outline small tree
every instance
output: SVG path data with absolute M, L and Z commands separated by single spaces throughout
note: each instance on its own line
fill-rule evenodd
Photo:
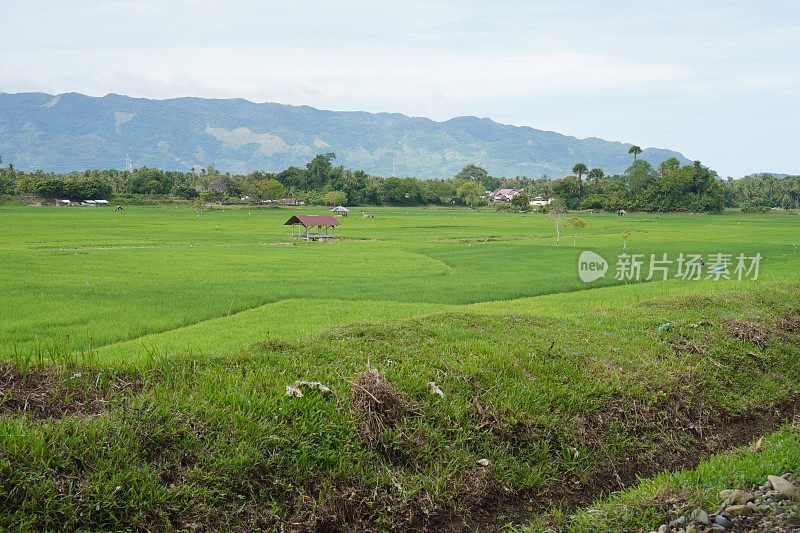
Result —
M 334 206 L 347 204 L 347 196 L 345 192 L 339 191 L 328 191 L 323 195 L 322 199 L 324 204 Z
M 511 203 L 514 208 L 518 211 L 525 212 L 530 211 L 531 208 L 530 203 L 530 199 L 527 195 L 523 193 L 519 193 L 512 198 Z
M 549 218 L 553 221 L 556 232 L 556 245 L 560 245 L 560 231 L 562 222 L 566 212 L 566 207 L 561 199 L 557 199 L 550 204 L 550 210 L 548 214 Z
M 456 189 L 455 196 L 464 202 L 464 204 L 472 208 L 479 206 L 482 202 L 482 196 L 484 193 L 484 189 L 480 183 L 471 181 L 463 181 Z
M 250 194 L 254 197 L 256 202 L 260 202 L 260 200 L 276 200 L 282 197 L 286 194 L 286 188 L 281 182 L 275 179 L 263 179 L 254 182 L 250 188 Z
M 628 240 L 629 240 L 631 234 L 630 230 L 625 230 L 621 235 L 621 236 L 623 240 L 623 250 L 627 249 Z
M 203 211 L 206 204 L 210 201 L 211 195 L 208 191 L 202 191 L 197 197 L 194 202 L 193 202 L 196 208 L 196 215 L 198 218 Z
M 642 153 L 642 149 L 638 146 L 634 145 L 632 145 L 629 149 L 628 153 L 633 155 L 634 159 L 635 162 L 636 160 L 638 155 Z
M 583 219 L 576 217 L 571 217 L 568 221 L 572 227 L 574 231 L 573 238 L 573 246 L 576 247 L 577 236 L 579 231 L 587 226 L 587 223 Z

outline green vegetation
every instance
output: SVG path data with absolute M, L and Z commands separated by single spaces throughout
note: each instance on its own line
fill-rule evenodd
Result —
M 169 207 L 136 207 L 117 214 L 109 209 L 40 209 L 7 207 L 0 209 L 0 225 L 5 239 L 0 243 L 0 287 L 4 304 L 4 319 L 0 324 L 0 352 L 21 351 L 68 342 L 76 351 L 108 345 L 251 310 L 253 317 L 269 311 L 276 302 L 300 300 L 296 305 L 309 332 L 340 314 L 359 320 L 380 307 L 408 316 L 401 306 L 368 305 L 361 302 L 393 302 L 415 304 L 415 312 L 427 308 L 435 312 L 440 304 L 462 304 L 519 298 L 586 289 L 575 273 L 580 248 L 556 247 L 553 223 L 544 215 L 521 216 L 484 210 L 448 209 L 372 209 L 374 220 L 353 213 L 337 232 L 341 239 L 334 247 L 289 242 L 289 230 L 283 224 L 293 211 L 280 209 L 207 209 L 199 215 L 192 209 Z M 792 277 L 796 218 L 789 216 L 666 216 L 585 214 L 579 243 L 613 260 L 622 250 L 621 231 L 631 231 L 628 253 L 696 253 L 763 254 L 763 274 L 771 279 Z M 280 327 L 266 320 L 262 330 L 281 336 Z M 595 285 L 617 284 L 612 271 Z M 317 300 L 346 300 L 341 304 L 318 305 Z
M 798 219 L 789 215 L 615 215 L 586 213 L 568 223 L 580 246 L 556 246 L 553 222 L 547 215 L 499 213 L 489 209 L 379 208 L 344 219 L 335 243 L 288 243 L 285 221 L 295 209 L 132 207 L 119 214 L 108 209 L 43 209 L 0 206 L 0 309 L 0 391 L 0 530 L 220 529 L 358 529 L 459 528 L 462 523 L 490 530 L 547 511 L 557 523 L 579 527 L 582 519 L 567 520 L 567 510 L 664 468 L 684 466 L 779 427 L 800 391 L 800 300 L 794 247 Z M 623 250 L 623 234 L 628 254 L 759 253 L 764 257 L 758 281 L 662 281 L 626 284 L 614 278 L 614 260 Z M 588 247 L 612 263 L 606 277 L 588 286 L 576 277 L 578 254 Z M 793 449 L 794 434 L 785 432 L 768 441 L 764 451 Z M 620 524 L 654 525 L 662 516 L 649 512 Z M 297 382 L 322 382 L 330 393 Z M 303 396 L 285 395 L 296 384 Z
M 800 476 L 800 434 L 796 426 L 784 426 L 779 432 L 763 437 L 757 450 L 755 443 L 713 456 L 695 468 L 672 473 L 664 472 L 633 487 L 591 506 L 591 512 L 584 510 L 572 516 L 565 516 L 556 511 L 519 530 L 533 532 L 558 530 L 578 533 L 583 532 L 604 531 L 610 533 L 635 531 L 652 529 L 654 524 L 665 521 L 668 516 L 666 510 L 674 506 L 678 511 L 696 506 L 713 510 L 719 502 L 718 492 L 733 487 L 756 487 L 762 484 L 768 475 L 789 472 Z
M 77 172 L 62 175 L 40 172 L 18 172 L 11 165 L 0 169 L 0 194 L 48 200 L 66 198 L 81 200 L 114 198 L 117 203 L 143 203 L 192 201 L 260 205 L 281 200 L 318 205 L 452 206 L 463 205 L 474 208 L 487 204 L 487 191 L 503 187 L 524 189 L 525 193 L 513 199 L 513 208 L 517 211 L 530 211 L 528 200 L 536 196 L 553 197 L 570 209 L 631 210 L 654 212 L 719 212 L 728 207 L 738 207 L 750 213 L 762 208 L 800 209 L 800 176 L 792 176 L 779 180 L 766 174 L 735 180 L 721 181 L 715 172 L 697 161 L 684 167 L 676 157 L 662 161 L 656 169 L 647 161 L 634 158 L 641 150 L 635 146 L 630 149 L 635 161 L 622 174 L 608 175 L 600 168 L 589 169 L 584 163 L 574 164 L 572 175 L 557 179 L 501 178 L 490 176 L 485 169 L 472 164 L 466 166 L 451 179 L 423 180 L 411 177 L 373 177 L 362 171 L 334 165 L 335 153 L 318 154 L 302 168 L 291 167 L 277 173 L 256 171 L 245 175 L 224 174 L 213 167 L 185 172 L 167 171 L 145 167 L 127 171 L 112 170 Z

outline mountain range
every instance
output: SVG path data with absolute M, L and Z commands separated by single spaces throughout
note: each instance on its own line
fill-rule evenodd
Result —
M 318 153 L 335 152 L 336 163 L 373 174 L 440 178 L 451 177 L 467 164 L 478 164 L 496 176 L 561 177 L 570 173 L 573 165 L 579 162 L 613 173 L 621 172 L 632 163 L 628 144 L 595 138 L 580 139 L 549 131 L 497 123 L 489 119 L 464 116 L 441 122 L 395 113 L 376 113 L 322 110 L 306 106 L 293 106 L 274 103 L 255 103 L 241 99 L 207 99 L 190 97 L 162 100 L 143 99 L 111 94 L 99 98 L 80 94 L 0 93 L 0 155 L 21 170 L 73 171 L 71 170 L 126 168 L 128 157 L 134 167 L 147 166 L 179 170 L 215 166 L 220 170 L 241 173 L 257 170 L 278 171 L 293 165 L 301 166 Z M 655 164 L 674 156 L 684 165 L 690 161 L 677 151 L 647 147 L 639 157 Z

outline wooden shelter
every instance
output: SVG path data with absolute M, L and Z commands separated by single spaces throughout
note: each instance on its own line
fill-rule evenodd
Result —
M 334 216 L 339 216 L 344 217 L 348 216 L 348 215 L 350 211 L 348 208 L 341 206 L 337 206 L 333 208 L 330 211 L 334 213 Z
M 340 225 L 340 221 L 333 216 L 327 215 L 294 215 L 284 224 L 292 226 L 292 239 L 302 239 L 314 241 L 319 240 L 331 240 L 335 238 L 335 226 Z M 295 226 L 299 226 L 299 231 L 295 233 Z

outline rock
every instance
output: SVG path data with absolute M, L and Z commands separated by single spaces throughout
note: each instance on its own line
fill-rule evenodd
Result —
M 731 504 L 736 505 L 744 505 L 748 502 L 753 500 L 754 496 L 752 493 L 738 489 L 731 490 L 724 490 L 719 493 L 720 499 L 724 500 L 728 500 Z
M 768 478 L 773 488 L 789 499 L 800 502 L 800 488 L 799 488 L 789 481 L 782 477 L 769 475 Z
M 715 523 L 711 525 L 711 530 L 714 531 L 724 531 L 727 529 L 723 526 Z
M 733 525 L 733 523 L 725 517 L 721 515 L 717 515 L 714 519 L 714 524 L 720 526 L 725 529 L 731 528 Z
M 483 458 L 476 461 L 476 463 L 480 466 L 484 467 L 488 467 L 490 463 L 491 462 L 487 459 Z
M 752 513 L 752 509 L 746 505 L 734 505 L 726 507 L 725 512 L 733 516 L 737 516 L 748 515 Z
M 695 520 L 701 524 L 706 526 L 710 525 L 711 522 L 709 516 L 704 510 L 700 509 L 697 514 Z
M 668 322 L 666 323 L 660 324 L 658 328 L 661 331 L 669 331 L 673 329 L 673 324 Z
M 683 526 L 686 522 L 686 517 L 682 516 L 681 516 L 669 523 L 669 526 L 675 527 L 679 527 Z
M 657 533 L 669 533 L 670 529 L 668 525 L 664 524 L 663 524 L 658 528 Z

